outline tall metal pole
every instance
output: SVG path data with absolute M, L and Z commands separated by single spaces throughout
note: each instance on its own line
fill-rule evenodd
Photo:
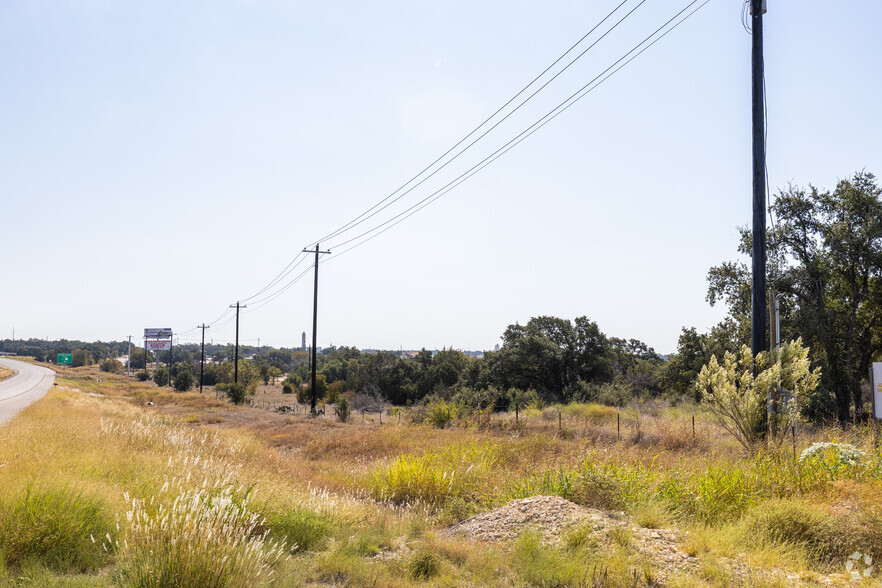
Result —
M 126 374 L 128 378 L 130 376 L 131 356 L 131 342 L 132 336 L 128 336 L 128 341 L 127 364 L 127 368 Z
M 199 387 L 200 394 L 204 393 L 203 392 L 204 361 L 205 357 L 204 349 L 205 343 L 204 341 L 205 335 L 205 329 L 210 328 L 203 323 L 200 327 L 196 327 L 202 329 L 201 356 Z
M 752 252 L 751 350 L 754 356 L 767 349 L 766 340 L 766 191 L 765 175 L 766 169 L 765 136 L 763 39 L 763 0 L 750 0 L 752 43 L 752 126 L 753 207 Z
M 314 250 L 315 256 L 314 267 L 315 271 L 314 284 L 314 303 L 312 343 L 311 359 L 312 363 L 311 370 L 311 387 L 312 391 L 311 400 L 311 414 L 316 414 L 317 394 L 316 354 L 317 334 L 317 314 L 319 257 L 320 253 L 328 255 L 331 251 L 321 252 L 317 243 Z M 302 252 L 309 252 L 307 249 Z
M 230 308 L 236 308 L 236 338 L 235 343 L 234 366 L 234 383 L 238 383 L 238 359 L 239 337 L 239 312 L 240 308 L 247 308 L 247 306 L 241 305 L 238 301 L 235 305 L 231 305 Z

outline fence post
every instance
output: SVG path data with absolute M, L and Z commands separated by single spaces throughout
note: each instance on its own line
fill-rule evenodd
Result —
M 617 421 L 617 441 L 620 441 L 620 419 L 619 408 L 617 405 L 616 409 Z

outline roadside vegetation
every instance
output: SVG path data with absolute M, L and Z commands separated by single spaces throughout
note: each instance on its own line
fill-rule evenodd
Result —
M 803 426 L 796 441 L 748 453 L 700 404 L 648 398 L 620 407 L 588 403 L 522 405 L 516 414 L 458 401 L 432 400 L 426 405 L 398 409 L 385 404 L 382 426 L 377 412 L 355 414 L 345 422 L 331 411 L 318 418 L 236 405 L 214 394 L 182 393 L 93 368 L 65 368 L 55 389 L 0 430 L 0 577 L 6 585 L 152 586 L 331 585 L 378 586 L 441 585 L 584 586 L 653 585 L 706 586 L 847 583 L 847 558 L 859 551 L 861 571 L 875 568 L 882 543 L 882 518 L 877 497 L 882 485 L 882 458 L 873 443 L 873 427 Z M 692 564 L 674 572 L 645 554 L 632 530 L 612 529 L 598 537 L 588 528 L 573 527 L 560 542 L 547 543 L 538 532 L 526 527 L 513 541 L 481 543 L 448 534 L 447 528 L 473 515 L 536 495 L 559 496 L 586 507 L 627 517 L 639 529 L 677 530 L 680 548 Z

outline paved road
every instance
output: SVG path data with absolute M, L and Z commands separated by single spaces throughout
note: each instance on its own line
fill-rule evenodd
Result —
M 31 403 L 43 397 L 55 380 L 55 372 L 43 367 L 8 359 L 0 359 L 0 367 L 11 369 L 18 372 L 0 382 L 0 425 L 4 424 L 20 411 Z

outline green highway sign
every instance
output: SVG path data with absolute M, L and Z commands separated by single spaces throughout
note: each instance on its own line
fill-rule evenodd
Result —
M 57 356 L 57 364 L 61 365 L 66 364 L 71 365 L 73 360 L 72 354 L 68 353 L 58 353 Z

